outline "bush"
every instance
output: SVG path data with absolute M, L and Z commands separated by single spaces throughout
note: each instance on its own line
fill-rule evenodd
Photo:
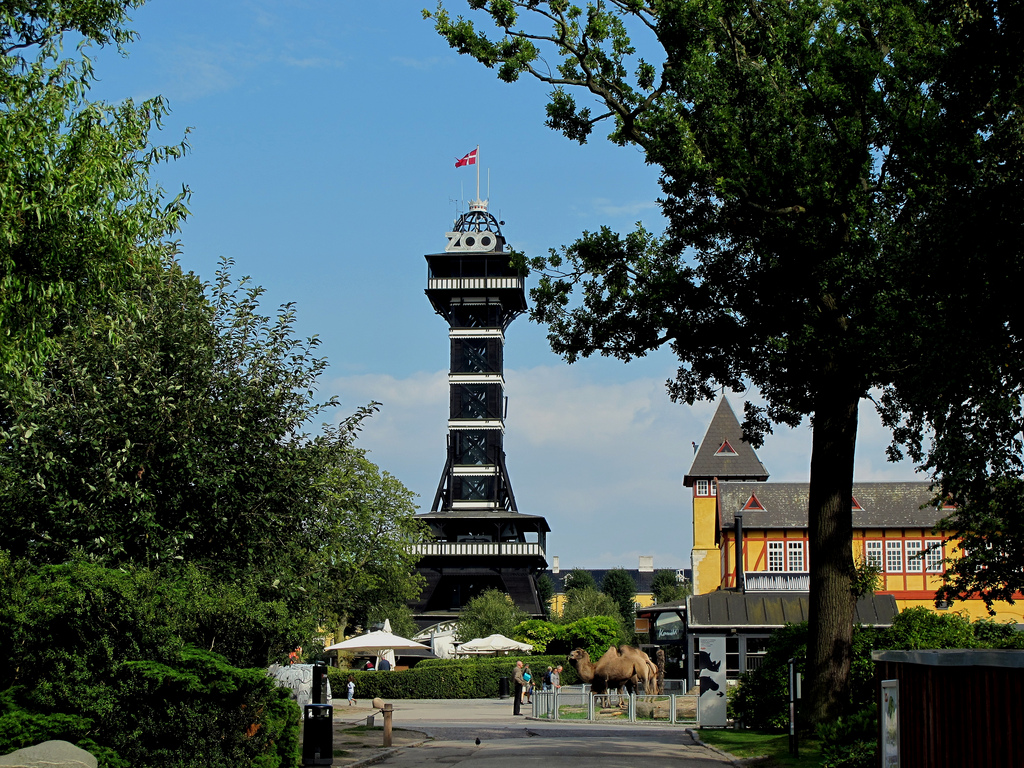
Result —
M 499 694 L 499 677 L 513 677 L 516 662 L 521 660 L 530 666 L 538 682 L 548 666 L 563 665 L 562 685 L 571 685 L 580 683 L 575 670 L 566 664 L 564 655 L 517 657 L 476 657 L 468 659 L 430 659 L 419 662 L 415 668 L 396 672 L 354 671 L 329 668 L 328 673 L 332 691 L 344 692 L 349 673 L 353 675 L 356 687 L 356 697 L 360 699 L 431 699 L 497 698 Z
M 970 621 L 956 613 L 938 613 L 922 606 L 904 609 L 895 618 L 891 627 L 886 633 L 885 648 L 903 650 L 964 648 L 978 647 Z
M 299 711 L 262 669 L 239 669 L 219 655 L 188 644 L 189 622 L 174 623 L 178 616 L 210 615 L 189 601 L 190 593 L 180 583 L 146 570 L 115 570 L 84 562 L 34 568 L 24 564 L 13 564 L 0 555 L 0 646 L 8 650 L 7 664 L 0 671 L 0 754 L 52 738 L 69 740 L 94 754 L 103 768 L 143 765 L 159 768 L 222 768 L 291 766 L 297 762 Z
M 756 669 L 743 675 L 730 701 L 730 705 L 735 717 L 740 718 L 745 726 L 757 729 L 781 731 L 788 727 L 788 659 L 795 658 L 797 672 L 804 673 L 808 627 L 807 622 L 790 624 L 774 632 L 768 642 L 762 664 Z
M 822 742 L 821 764 L 822 768 L 874 768 L 877 764 L 877 714 L 873 703 L 868 706 L 847 717 L 839 717 L 836 721 L 818 726 L 817 733 Z

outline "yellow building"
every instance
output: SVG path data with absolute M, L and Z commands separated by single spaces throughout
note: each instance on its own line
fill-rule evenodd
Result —
M 768 483 L 768 473 L 751 446 L 742 440 L 742 429 L 727 400 L 723 396 L 683 483 L 693 493 L 693 588 L 696 596 L 722 589 L 777 593 L 808 591 L 809 559 L 814 556 L 808 545 L 808 483 Z M 990 616 L 982 599 L 935 605 L 935 591 L 943 583 L 944 559 L 960 555 L 955 539 L 932 529 L 949 511 L 927 506 L 933 495 L 928 482 L 910 482 L 855 483 L 851 500 L 854 526 L 853 556 L 878 567 L 882 575 L 876 595 L 892 595 L 899 610 L 912 606 L 926 606 L 934 610 L 955 610 L 976 619 Z M 1024 623 L 1024 603 L 994 605 L 997 620 Z

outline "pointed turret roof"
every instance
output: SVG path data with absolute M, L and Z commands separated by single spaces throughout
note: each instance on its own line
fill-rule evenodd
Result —
M 743 440 L 741 427 L 728 401 L 723 395 L 719 402 L 716 412 L 695 455 L 689 471 L 684 477 L 684 486 L 691 487 L 697 478 L 717 478 L 722 481 L 731 480 L 745 480 L 768 481 L 768 471 L 760 461 L 751 445 Z

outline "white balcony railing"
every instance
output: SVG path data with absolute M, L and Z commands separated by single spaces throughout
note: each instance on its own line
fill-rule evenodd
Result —
M 531 542 L 432 542 L 410 547 L 411 553 L 423 556 L 439 555 L 444 556 L 538 556 L 545 559 L 545 552 L 539 543 Z
M 475 277 L 473 278 L 428 278 L 428 289 L 439 290 L 471 290 L 494 289 L 524 289 L 526 279 L 518 277 Z
M 805 572 L 744 572 L 744 586 L 747 591 L 809 591 L 809 574 Z

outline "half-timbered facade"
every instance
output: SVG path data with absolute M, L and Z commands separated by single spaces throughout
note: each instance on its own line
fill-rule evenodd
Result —
M 693 498 L 694 548 L 692 554 L 695 596 L 725 589 L 753 593 L 806 592 L 809 588 L 809 563 L 814 554 L 808 543 L 808 483 L 767 483 L 768 473 L 749 444 L 742 441 L 742 430 L 727 400 L 723 397 L 684 481 Z M 853 557 L 880 569 L 880 578 L 876 594 L 893 596 L 899 609 L 922 605 L 934 610 L 962 610 L 975 619 L 990 616 L 981 599 L 936 606 L 935 591 L 942 584 L 945 558 L 962 556 L 954 538 L 934 528 L 951 510 L 932 507 L 933 492 L 928 481 L 855 483 L 851 501 L 854 528 Z M 1023 605 L 996 604 L 996 620 L 1024 621 Z

